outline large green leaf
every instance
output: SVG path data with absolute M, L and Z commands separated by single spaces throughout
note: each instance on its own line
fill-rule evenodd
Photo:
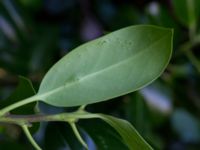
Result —
M 172 52 L 172 30 L 170 29 L 147 25 L 139 25 L 135 26 L 130 26 L 114 32 L 95 40 L 87 43 L 77 48 L 63 58 L 51 68 L 44 78 L 42 82 L 37 95 L 36 98 L 49 104 L 56 106 L 74 106 L 98 102 L 110 99 L 137 90 L 150 83 L 158 77 L 160 76 L 168 63 Z

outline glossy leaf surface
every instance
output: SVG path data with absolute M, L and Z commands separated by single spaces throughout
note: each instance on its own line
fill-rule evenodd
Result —
M 160 76 L 168 63 L 171 55 L 172 47 L 172 30 L 148 25 L 139 25 L 137 26 L 130 26 L 114 32 L 95 40 L 82 45 L 74 50 L 63 58 L 51 68 L 42 81 L 38 94 L 36 95 L 38 99 L 54 106 L 74 106 L 99 102 L 103 101 L 129 93 L 139 89 L 148 84 Z

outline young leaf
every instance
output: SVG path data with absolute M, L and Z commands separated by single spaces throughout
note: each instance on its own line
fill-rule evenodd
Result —
M 121 137 L 122 138 L 122 142 L 129 148 L 127 149 L 133 150 L 137 149 L 146 150 L 152 150 L 152 148 L 139 134 L 136 130 L 128 121 L 121 119 L 113 117 L 108 115 L 100 114 L 82 113 L 81 115 L 80 113 L 80 118 L 83 119 L 88 119 L 97 118 L 101 119 L 107 123 L 113 128 L 114 128 Z M 94 127 L 95 129 L 95 126 Z
M 139 89 L 147 85 L 160 76 L 168 63 L 172 52 L 172 30 L 170 29 L 147 25 L 139 25 L 137 26 L 130 26 L 114 32 L 95 40 L 87 43 L 77 48 L 63 58 L 51 68 L 44 78 L 40 86 L 39 91 L 35 98 L 54 106 L 75 106 L 99 102 L 103 101 L 129 93 Z
M 125 120 L 120 119 L 110 116 L 102 114 L 97 114 L 99 117 L 100 118 L 106 122 L 111 126 L 120 134 L 122 138 L 124 143 L 127 145 L 130 150 L 135 150 L 139 149 L 144 150 L 152 150 L 151 146 L 147 143 L 146 142 L 139 134 L 131 124 Z

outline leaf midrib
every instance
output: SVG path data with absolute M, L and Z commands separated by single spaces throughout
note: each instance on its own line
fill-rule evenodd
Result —
M 82 77 L 77 78 L 71 82 L 67 83 L 69 84 L 65 83 L 65 84 L 61 86 L 44 93 L 38 93 L 37 96 L 40 100 L 44 100 L 45 101 L 44 99 L 45 97 L 53 94 L 63 89 L 71 87 L 71 86 L 81 82 L 86 79 L 106 71 L 110 69 L 110 68 L 114 68 L 123 64 L 124 63 L 125 63 L 135 58 L 135 57 L 144 53 L 150 48 L 157 44 L 157 43 L 161 41 L 170 35 L 170 32 L 164 36 L 161 38 L 160 38 L 149 46 L 145 46 L 147 47 L 145 48 L 134 55 L 129 57 L 129 58 L 123 60 L 118 62 L 119 63 L 113 64 L 111 65 L 98 71 L 88 74 Z

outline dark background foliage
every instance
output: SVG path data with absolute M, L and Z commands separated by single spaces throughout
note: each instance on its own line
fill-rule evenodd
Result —
M 79 45 L 85 42 L 126 26 L 137 24 L 150 24 L 157 25 L 174 29 L 174 51 L 172 59 L 167 69 L 159 79 L 145 89 L 105 102 L 89 105 L 86 109 L 92 112 L 99 112 L 109 114 L 126 119 L 131 122 L 143 137 L 156 149 L 183 150 L 198 150 L 200 146 L 200 68 L 199 36 L 198 35 L 200 27 L 198 26 L 199 16 L 198 2 L 195 3 L 195 26 L 196 24 L 195 37 L 191 31 L 191 22 L 188 18 L 187 8 L 188 4 L 185 0 L 168 0 L 164 1 L 138 0 L 133 1 L 127 0 L 39 0 L 1 0 L 0 6 L 0 103 L 4 101 L 12 92 L 16 87 L 18 83 L 18 74 L 30 78 L 34 85 L 36 91 L 41 80 L 50 67 L 63 56 Z M 38 131 L 34 136 L 41 146 L 49 150 L 67 150 L 70 148 L 79 150 L 84 148 L 77 141 L 70 128 L 66 123 L 42 123 Z M 97 120 L 80 121 L 79 128 L 92 150 L 95 149 L 94 142 L 98 145 L 110 145 L 112 149 L 118 150 L 125 149 L 118 139 L 118 135 L 106 124 Z M 0 124 L 0 149 L 33 149 L 22 132 L 17 126 Z M 48 106 L 44 104 L 40 104 L 40 109 L 45 113 L 56 113 L 64 111 L 71 111 L 75 108 L 57 108 Z M 192 46 L 187 45 L 193 43 Z

